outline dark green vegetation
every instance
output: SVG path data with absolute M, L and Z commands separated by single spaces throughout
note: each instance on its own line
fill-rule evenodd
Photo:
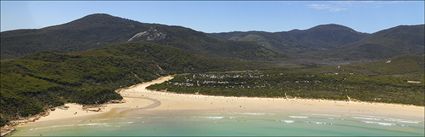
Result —
M 276 32 L 274 33 L 257 31 L 241 32 L 217 33 L 212 34 L 212 36 L 237 41 L 252 41 L 270 48 L 283 53 L 289 53 L 293 52 L 299 54 L 305 52 L 311 52 L 314 50 L 321 50 L 322 52 L 325 50 L 332 50 L 339 47 L 343 46 L 346 44 L 355 42 L 360 40 L 368 36 L 370 34 L 362 33 L 358 32 L 350 28 L 343 26 L 335 24 L 328 24 L 326 25 L 319 25 L 315 27 L 305 30 L 293 30 L 285 32 Z
M 314 60 L 318 64 L 327 64 L 326 60 L 350 61 L 383 59 L 395 56 L 404 55 L 423 55 L 424 47 L 424 25 L 399 26 L 380 31 L 370 34 L 358 32 L 350 28 L 344 26 L 333 24 L 329 24 L 327 25 L 321 25 L 305 30 L 293 30 L 285 32 L 273 32 L 275 33 L 257 31 L 243 32 L 213 33 L 212 36 L 219 38 L 237 41 L 251 41 L 280 53 L 285 54 L 293 60 Z
M 406 55 L 408 56 L 393 57 L 395 58 L 378 61 L 365 63 L 353 63 L 348 65 L 344 65 L 340 67 L 342 72 L 349 72 L 362 74 L 370 76 L 387 76 L 398 77 L 410 80 L 416 81 L 424 81 L 424 55 L 421 56 L 417 55 Z M 336 66 L 326 66 L 324 67 L 316 68 L 310 70 L 323 73 L 330 72 Z
M 19 59 L 1 62 L 1 85 L 0 112 L 1 120 L 28 116 L 36 114 L 47 108 L 61 105 L 65 102 L 73 102 L 83 104 L 95 104 L 104 103 L 116 99 L 122 99 L 120 95 L 114 92 L 118 88 L 154 79 L 162 75 L 191 72 L 200 72 L 255 67 L 255 65 L 226 59 L 221 59 L 207 58 L 200 56 L 185 53 L 178 49 L 151 43 L 131 43 L 127 44 L 113 45 L 101 49 L 82 52 L 70 53 L 63 53 L 45 52 L 39 53 Z
M 150 88 L 167 89 L 174 92 L 195 93 L 216 95 L 278 97 L 293 96 L 311 98 L 345 99 L 349 97 L 360 100 L 423 105 L 424 62 L 423 58 L 424 40 L 424 25 L 400 26 L 370 34 L 361 33 L 347 27 L 335 24 L 321 25 L 305 30 L 296 30 L 272 33 L 259 31 L 219 33 L 209 34 L 178 26 L 142 23 L 105 14 L 93 14 L 65 24 L 38 29 L 1 32 L 1 58 L 0 125 L 4 125 L 9 120 L 37 114 L 48 108 L 60 105 L 66 102 L 72 102 L 84 104 L 97 104 L 123 98 L 113 91 L 121 87 L 154 79 L 162 75 L 179 74 L 173 81 Z M 342 67 L 330 66 L 323 65 L 348 63 Z M 420 81 L 420 84 L 408 83 L 406 81 Z M 372 60 L 380 60 L 377 62 L 369 62 Z
M 410 56 L 395 59 L 390 63 L 383 63 L 379 62 L 366 64 L 348 65 L 337 67 L 324 67 L 316 68 L 267 70 L 257 71 L 223 72 L 198 73 L 182 74 L 178 75 L 172 80 L 161 84 L 153 85 L 147 88 L 158 90 L 166 90 L 171 92 L 212 95 L 260 97 L 286 97 L 317 98 L 343 100 L 350 98 L 353 100 L 392 103 L 410 104 L 424 106 L 424 78 L 423 67 L 424 63 L 423 56 Z M 408 83 L 408 81 L 418 81 L 422 83 Z
M 360 58 L 373 59 L 388 58 L 400 55 L 424 55 L 424 43 L 425 31 L 424 25 L 412 25 L 410 26 L 399 26 L 377 32 L 366 38 L 351 44 L 347 45 L 347 48 L 342 49 L 338 49 L 338 55 L 347 58 Z
M 210 37 L 205 33 L 182 27 L 142 23 L 105 14 L 93 14 L 65 24 L 38 29 L 30 30 L 20 30 L 1 32 L 1 59 L 20 57 L 42 51 L 56 51 L 60 52 L 79 51 L 104 47 L 111 43 L 136 42 L 148 41 L 177 48 L 191 53 L 200 54 L 207 54 L 211 56 L 228 57 L 246 59 L 270 59 L 284 57 L 271 50 L 253 43 L 233 41 L 223 40 Z
M 109 16 L 111 15 L 99 14 L 93 14 L 65 24 L 47 27 L 40 29 L 30 29 L 1 32 L 1 59 L 20 57 L 42 51 L 80 51 L 95 48 L 99 48 L 104 46 L 108 43 L 111 43 L 119 41 L 126 41 L 139 30 L 148 29 L 150 24 L 141 24 L 135 21 Z
M 422 55 L 424 48 L 424 25 L 399 26 L 376 32 L 371 34 L 358 32 L 348 27 L 335 24 L 320 25 L 304 30 L 296 30 L 277 32 L 264 32 L 260 31 L 238 32 L 216 33 L 204 33 L 183 27 L 158 24 L 143 23 L 131 20 L 104 14 L 92 14 L 68 23 L 39 29 L 30 29 L 1 32 L 1 59 L 20 57 L 42 51 L 56 51 L 60 52 L 79 51 L 100 48 L 112 43 L 121 43 L 129 41 L 135 42 L 144 41 L 149 41 L 178 48 L 187 52 L 212 56 L 237 58 L 238 59 L 282 61 L 299 63 L 312 62 L 316 64 L 333 64 L 328 61 L 344 62 L 351 61 L 384 59 L 390 57 L 404 55 Z

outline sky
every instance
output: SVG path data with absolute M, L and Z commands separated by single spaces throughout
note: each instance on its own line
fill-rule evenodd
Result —
M 147 23 L 157 23 L 171 25 L 177 25 L 191 28 L 199 31 L 208 32 L 248 31 L 253 30 L 274 32 L 281 31 L 288 31 L 294 29 L 307 29 L 322 24 L 329 24 L 331 23 L 344 25 L 352 28 L 358 31 L 371 33 L 399 25 L 405 25 L 424 24 L 424 1 L 270 1 L 266 2 L 254 1 L 176 1 L 172 2 L 162 1 L 127 1 L 123 2 L 111 1 L 13 1 L 1 1 L 1 31 L 20 29 L 33 29 L 62 24 L 82 17 L 94 13 L 106 13 L 112 15 Z

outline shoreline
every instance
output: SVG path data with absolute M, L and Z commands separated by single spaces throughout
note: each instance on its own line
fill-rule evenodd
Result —
M 369 114 L 387 116 L 406 117 L 424 120 L 424 107 L 420 106 L 400 104 L 383 103 L 373 102 L 349 101 L 336 100 L 314 99 L 290 98 L 242 97 L 217 96 L 207 95 L 184 94 L 162 91 L 152 91 L 145 88 L 151 85 L 164 82 L 172 79 L 174 76 L 164 76 L 154 80 L 138 84 L 123 88 L 117 89 L 116 92 L 123 96 L 123 102 L 118 102 L 102 104 L 95 106 L 83 108 L 83 105 L 68 103 L 64 105 L 69 107 L 63 110 L 63 106 L 57 107 L 52 111 L 47 109 L 47 114 L 31 117 L 26 119 L 22 122 L 12 126 L 12 128 L 24 126 L 28 123 L 35 123 L 47 121 L 51 121 L 69 119 L 79 119 L 88 116 L 94 116 L 109 113 L 118 113 L 112 110 L 130 111 L 135 110 L 156 111 L 181 110 L 193 110 L 197 111 L 214 110 L 229 112 L 261 112 L 268 111 L 291 112 L 303 112 L 326 113 L 339 114 L 343 115 L 350 114 Z

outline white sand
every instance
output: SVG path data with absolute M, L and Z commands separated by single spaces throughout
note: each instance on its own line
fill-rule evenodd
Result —
M 35 122 L 72 118 L 77 119 L 83 116 L 95 115 L 104 113 L 119 109 L 119 110 L 142 109 L 146 111 L 169 110 L 207 110 L 229 112 L 266 112 L 270 111 L 277 112 L 294 112 L 321 113 L 347 115 L 354 114 L 400 117 L 405 117 L 424 120 L 424 107 L 418 106 L 394 104 L 377 103 L 355 102 L 309 99 L 295 99 L 273 98 L 232 97 L 179 94 L 147 90 L 146 87 L 153 84 L 164 82 L 173 78 L 172 76 L 166 76 L 153 81 L 135 85 L 130 87 L 117 90 L 124 98 L 125 103 L 117 104 L 105 104 L 101 112 L 90 112 L 83 110 L 81 105 L 73 104 L 66 104 L 70 108 L 67 110 L 56 109 L 56 111 L 52 111 L 48 116 L 41 118 Z
M 57 108 L 53 111 L 50 112 L 48 116 L 42 117 L 38 120 L 36 121 L 41 121 L 54 120 L 66 118 L 74 118 L 82 116 L 86 116 L 91 115 L 98 114 L 101 112 L 96 112 L 83 110 L 82 105 L 72 103 L 68 103 L 64 105 L 69 107 L 69 108 L 65 110 L 66 109 L 61 109 Z M 105 112 L 107 111 L 102 111 Z
M 102 111 L 97 112 L 84 110 L 82 105 L 71 103 L 64 104 L 70 108 L 66 109 L 59 109 L 59 107 L 56 108 L 55 111 L 51 111 L 48 116 L 42 117 L 38 120 L 37 121 L 37 122 L 53 120 L 63 119 L 76 118 L 76 119 L 83 116 L 87 116 L 99 114 L 107 112 L 114 108 L 137 108 L 142 107 L 147 104 L 149 104 L 152 102 L 150 100 L 135 98 L 132 97 L 138 97 L 140 96 L 139 92 L 147 92 L 146 86 L 147 87 L 150 85 L 164 82 L 173 78 L 173 77 L 169 76 L 167 77 L 162 77 L 152 81 L 139 84 L 125 88 L 121 89 L 118 89 L 117 92 L 118 92 L 123 96 L 125 103 L 115 104 L 106 104 L 102 105 L 101 110 Z

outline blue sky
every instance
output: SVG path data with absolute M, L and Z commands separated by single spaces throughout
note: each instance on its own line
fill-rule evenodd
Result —
M 93 1 L 89 2 L 77 1 L 46 1 L 42 2 L 34 1 L 22 1 L 18 2 L 6 1 L 1 1 L 1 31 L 28 28 L 38 28 L 65 23 L 93 13 L 105 13 L 130 19 L 148 23 L 155 23 L 184 26 L 197 30 L 207 32 L 216 32 L 239 31 L 257 30 L 274 32 L 279 31 L 286 31 L 294 29 L 306 29 L 321 24 L 335 23 L 347 26 L 362 32 L 372 32 L 400 25 L 424 24 L 424 1 L 359 1 L 355 2 L 351 1 L 281 1 L 257 2 L 251 1 L 247 2 L 239 1 L 228 2 L 222 1 L 181 1 L 169 2 L 161 1 L 157 2 L 141 1 L 135 1 L 117 2 L 111 1 L 97 2 Z

